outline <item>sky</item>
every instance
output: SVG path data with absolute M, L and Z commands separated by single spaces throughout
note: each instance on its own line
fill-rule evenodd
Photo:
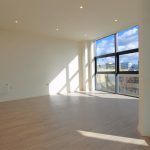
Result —
M 130 53 L 132 54 L 120 55 L 120 63 L 126 62 L 124 63 L 129 62 L 132 64 L 136 64 L 137 65 L 138 64 L 138 60 L 139 54 L 137 53 Z
M 102 55 L 110 53 L 114 53 L 115 51 L 114 35 L 109 36 L 107 37 L 96 41 L 96 56 Z
M 118 49 L 118 51 L 122 51 L 132 49 L 138 48 L 138 26 L 134 26 L 134 27 L 127 29 L 117 33 Z M 114 53 L 115 52 L 114 35 L 112 35 L 107 37 L 96 41 L 96 56 L 102 55 L 110 53 Z M 120 62 L 130 62 L 136 64 L 138 63 L 137 58 L 138 60 L 138 53 L 134 53 L 136 54 L 125 55 L 120 56 Z M 107 62 L 105 61 L 110 62 L 108 61 L 112 62 L 114 61 L 112 57 L 109 57 L 107 60 L 103 61 L 99 59 L 98 62 L 99 64 Z
M 124 31 L 119 32 L 118 35 L 117 40 L 118 38 L 118 51 L 122 51 L 132 49 L 138 48 L 138 26 L 137 26 L 130 28 Z

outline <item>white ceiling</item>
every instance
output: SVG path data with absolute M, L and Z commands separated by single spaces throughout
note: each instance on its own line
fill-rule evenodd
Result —
M 75 39 L 75 40 L 94 39 L 108 35 L 133 25 L 137 25 L 139 21 L 139 16 L 140 8 L 142 0 L 0 0 L 0 28 L 4 29 L 8 29 L 19 30 L 27 32 L 34 32 L 51 36 L 66 38 Z M 56 28 L 57 24 L 60 29 L 57 33 Z M 20 22 L 17 24 L 15 24 L 14 21 L 16 19 Z M 82 2 L 84 9 L 79 8 Z M 114 22 L 114 19 L 118 19 L 118 22 Z M 83 35 L 86 34 L 87 36 Z

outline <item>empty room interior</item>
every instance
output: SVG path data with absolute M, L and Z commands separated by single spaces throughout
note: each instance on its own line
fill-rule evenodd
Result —
M 150 0 L 0 0 L 0 150 L 111 150 L 150 150 L 150 46 Z

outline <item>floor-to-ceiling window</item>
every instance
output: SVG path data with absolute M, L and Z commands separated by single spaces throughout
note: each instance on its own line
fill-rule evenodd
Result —
M 111 92 L 116 93 L 133 96 L 137 96 L 138 98 L 139 92 L 139 79 L 138 75 L 139 69 L 139 63 L 138 42 L 138 26 L 134 26 L 134 27 L 127 29 L 117 33 L 98 40 L 95 43 L 95 66 L 96 86 L 96 90 Z

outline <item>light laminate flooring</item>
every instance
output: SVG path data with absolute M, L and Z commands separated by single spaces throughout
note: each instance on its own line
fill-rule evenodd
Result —
M 141 137 L 137 130 L 138 120 L 138 99 L 129 97 L 112 94 L 105 93 L 101 92 L 102 93 L 76 93 L 67 95 L 47 96 L 12 101 L 4 102 L 0 102 L 0 150 L 150 150 L 149 143 L 150 139 L 148 138 Z

